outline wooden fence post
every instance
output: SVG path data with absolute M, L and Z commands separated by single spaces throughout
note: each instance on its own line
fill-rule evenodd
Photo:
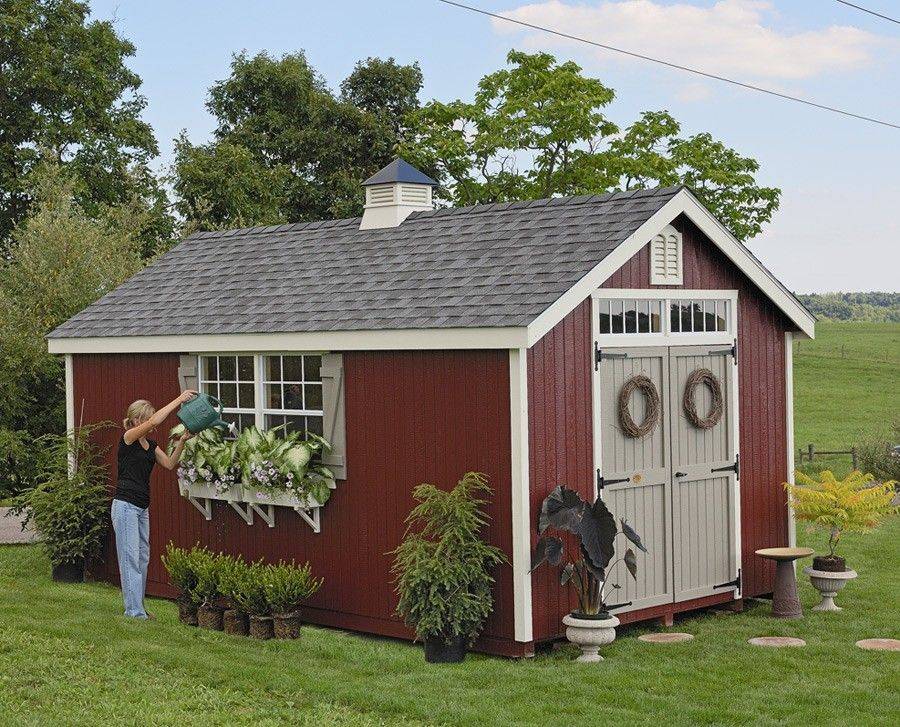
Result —
M 814 458 L 814 446 L 811 442 L 808 446 L 808 459 L 810 463 L 812 463 Z
M 858 470 L 858 463 L 857 450 L 856 446 L 851 447 L 852 467 L 854 471 Z

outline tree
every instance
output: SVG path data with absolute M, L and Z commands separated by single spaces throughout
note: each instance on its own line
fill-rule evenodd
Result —
M 354 215 L 362 212 L 361 182 L 392 159 L 407 113 L 418 105 L 417 96 L 422 81 L 419 67 L 398 65 L 394 60 L 372 59 L 357 63 L 352 74 L 343 82 L 341 96 L 334 95 L 302 53 L 288 54 L 277 60 L 263 52 L 251 57 L 243 53 L 233 57 L 230 76 L 212 86 L 206 106 L 218 121 L 211 143 L 193 146 L 184 135 L 177 142 L 173 186 L 178 199 L 177 207 L 188 223 L 206 229 L 228 226 L 304 221 Z
M 704 133 L 682 138 L 680 124 L 666 111 L 647 112 L 623 131 L 603 114 L 615 93 L 596 79 L 587 78 L 575 62 L 558 63 L 551 54 L 511 51 L 506 58 L 510 66 L 481 78 L 473 101 L 431 102 L 408 116 L 409 131 L 401 146 L 401 154 L 415 165 L 433 171 L 440 184 L 438 195 L 453 206 L 567 195 L 592 194 L 662 185 L 686 184 L 742 240 L 756 235 L 776 211 L 781 191 L 757 185 L 755 177 L 760 165 Z
M 158 152 L 152 129 L 140 117 L 147 101 L 138 92 L 142 80 L 124 64 L 135 52 L 133 44 L 117 35 L 110 21 L 86 21 L 90 11 L 87 3 L 70 0 L 0 0 L 0 67 L 3 79 L 0 94 L 0 256 L 6 250 L 13 227 L 27 215 L 32 202 L 25 179 L 47 150 L 80 180 L 75 190 L 79 204 L 89 214 L 98 214 L 101 207 L 142 198 L 154 216 L 146 219 L 141 235 L 149 255 L 171 231 L 172 225 L 162 189 L 146 163 Z
M 30 215 L 14 230 L 7 262 L 0 266 L 0 442 L 0 490 L 20 488 L 22 476 L 30 470 L 20 464 L 29 454 L 28 442 L 39 435 L 61 432 L 65 424 L 63 373 L 63 361 L 47 353 L 45 334 L 134 274 L 142 266 L 140 230 L 146 225 L 146 210 L 136 204 L 99 208 L 96 218 L 88 216 L 77 202 L 80 182 L 70 168 L 64 168 L 57 162 L 47 162 L 33 170 L 24 188 L 34 201 Z

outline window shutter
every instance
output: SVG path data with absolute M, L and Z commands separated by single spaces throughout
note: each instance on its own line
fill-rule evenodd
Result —
M 323 463 L 333 471 L 336 479 L 347 479 L 346 462 L 344 387 L 344 380 L 342 354 L 336 353 L 328 353 L 322 355 L 321 375 L 323 386 L 324 436 L 332 445 L 332 452 L 323 458 Z
M 669 225 L 651 239 L 650 246 L 650 281 L 652 285 L 681 285 L 683 281 L 682 268 L 682 235 L 673 226 Z
M 178 375 L 180 390 L 183 391 L 187 389 L 198 390 L 199 383 L 198 370 L 198 359 L 196 355 L 182 355 L 179 362 Z

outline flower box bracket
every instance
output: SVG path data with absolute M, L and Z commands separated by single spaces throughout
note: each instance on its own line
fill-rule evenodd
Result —
M 294 509 L 311 527 L 314 533 L 320 533 L 320 507 L 315 507 L 307 509 L 296 507 Z
M 247 525 L 253 525 L 254 506 L 250 503 L 244 503 L 232 500 L 228 500 L 228 504 L 233 508 Z
M 192 505 L 203 515 L 205 520 L 211 521 L 212 517 L 212 502 L 210 498 L 204 497 L 196 497 L 187 489 L 181 489 L 181 495 L 187 498 Z
M 267 525 L 268 527 L 273 528 L 275 525 L 275 506 L 271 504 L 248 503 L 248 507 L 257 513 Z

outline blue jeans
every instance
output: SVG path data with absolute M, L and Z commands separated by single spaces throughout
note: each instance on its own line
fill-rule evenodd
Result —
M 121 587 L 125 606 L 125 616 L 143 619 L 148 618 L 144 606 L 144 598 L 150 553 L 149 542 L 149 510 L 117 499 L 112 499 L 111 516 L 115 537 Z

